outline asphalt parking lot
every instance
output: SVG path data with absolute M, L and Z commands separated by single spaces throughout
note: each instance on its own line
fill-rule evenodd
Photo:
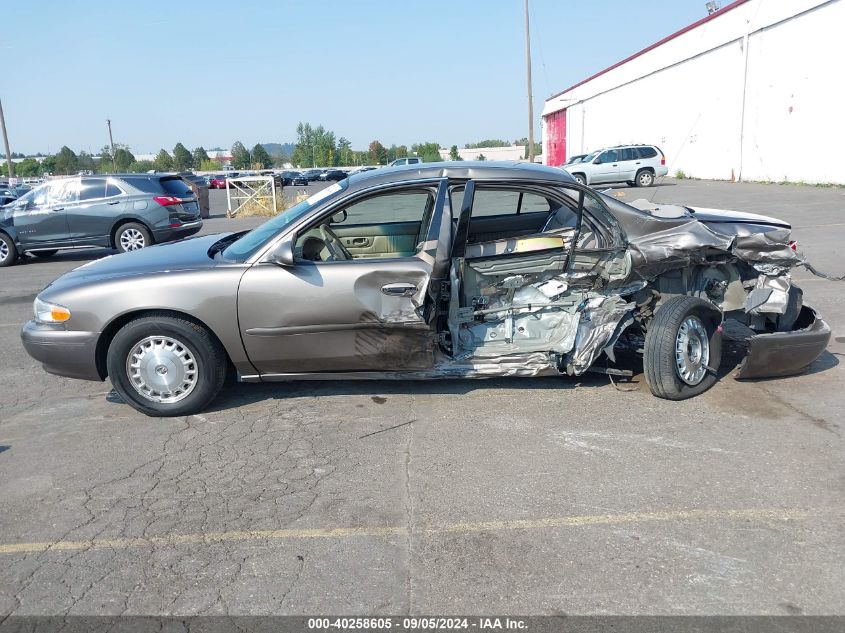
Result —
M 807 302 L 818 308 L 835 331 L 830 347 L 805 376 L 740 384 L 727 375 L 712 390 L 690 401 L 670 402 L 652 398 L 641 376 L 615 386 L 602 374 L 575 379 L 501 379 L 484 381 L 315 383 L 228 386 L 209 412 L 180 419 L 152 419 L 106 400 L 110 385 L 49 376 L 25 354 L 18 337 L 38 291 L 57 276 L 107 251 L 63 254 L 0 270 L 0 614 L 271 614 L 348 613 L 697 614 L 845 614 L 845 459 L 842 412 L 845 408 L 845 285 L 796 272 Z M 793 222 L 795 239 L 819 269 L 845 273 L 845 189 L 669 180 L 652 189 L 619 188 L 617 196 L 766 213 Z M 225 192 L 215 191 L 204 233 L 251 228 L 259 219 L 225 219 Z

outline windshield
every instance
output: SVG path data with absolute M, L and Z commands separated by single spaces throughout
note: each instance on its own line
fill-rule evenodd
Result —
M 251 256 L 288 226 L 305 215 L 324 200 L 331 199 L 348 186 L 348 181 L 341 181 L 318 192 L 244 235 L 236 241 L 225 248 L 222 252 L 224 258 L 235 261 L 244 261 Z
M 596 151 L 585 156 L 580 162 L 585 163 L 591 162 L 598 156 L 600 152 Z

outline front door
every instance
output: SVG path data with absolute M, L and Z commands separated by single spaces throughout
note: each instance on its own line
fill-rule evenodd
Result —
M 245 348 L 253 365 L 263 374 L 370 371 L 387 372 L 431 369 L 435 344 L 431 286 L 446 274 L 451 226 L 446 198 L 447 182 L 441 179 L 396 187 L 370 194 L 355 194 L 319 214 L 294 238 L 295 265 L 283 266 L 268 262 L 256 263 L 242 278 L 238 299 L 239 320 Z M 416 232 L 409 242 L 410 226 L 416 224 Z
M 618 181 L 619 167 L 617 150 L 606 150 L 599 155 L 595 160 L 592 167 L 592 174 L 590 180 L 590 184 L 614 182 Z
M 68 231 L 67 218 L 67 209 L 77 203 L 79 178 L 55 179 L 35 189 L 18 200 L 14 207 L 14 225 L 24 250 L 34 250 L 39 248 L 64 247 L 74 245 Z

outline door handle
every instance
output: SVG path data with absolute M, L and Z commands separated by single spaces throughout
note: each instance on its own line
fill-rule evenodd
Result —
M 389 296 L 398 297 L 411 297 L 416 293 L 417 287 L 411 284 L 399 282 L 399 283 L 387 284 L 381 288 L 382 293 Z
M 367 238 L 354 238 L 348 243 L 350 243 L 354 246 L 359 246 L 368 245 L 369 243 L 369 239 Z
M 66 209 L 63 207 L 54 207 L 52 210 L 52 211 L 56 212 L 58 211 L 62 211 Z
M 638 161 L 634 164 L 638 165 L 641 164 L 641 163 L 642 162 Z
M 119 204 L 120 201 L 113 201 L 106 203 L 110 206 L 111 206 Z

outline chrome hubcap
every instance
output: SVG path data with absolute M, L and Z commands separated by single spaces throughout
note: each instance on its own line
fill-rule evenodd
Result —
M 710 358 L 709 353 L 709 339 L 707 331 L 701 320 L 694 316 L 689 316 L 684 320 L 679 329 L 676 339 L 675 356 L 678 375 L 686 384 L 694 386 L 700 383 L 706 376 Z
M 192 352 L 178 340 L 168 337 L 155 336 L 146 338 L 136 343 L 130 351 L 126 361 L 126 373 L 136 391 L 147 400 L 159 403 L 176 403 L 187 397 L 195 389 L 198 379 L 198 367 Z
M 127 229 L 121 233 L 120 240 L 121 247 L 125 251 L 132 251 L 144 248 L 145 244 L 145 239 L 143 234 L 136 229 Z
M 650 184 L 652 178 L 650 174 L 646 172 L 640 175 L 640 184 L 646 186 Z
M 5 241 L 0 240 L 0 261 L 4 261 L 9 257 L 10 251 L 8 246 Z

